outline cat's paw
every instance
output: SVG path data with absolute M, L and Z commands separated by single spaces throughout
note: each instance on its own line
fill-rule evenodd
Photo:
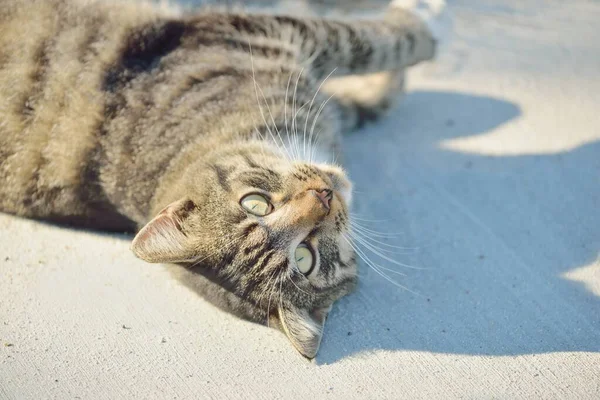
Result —
M 390 4 L 390 8 L 399 8 L 411 12 L 419 17 L 426 25 L 437 43 L 438 51 L 440 46 L 445 46 L 449 42 L 452 32 L 452 19 L 446 5 L 446 0 L 393 0 Z
M 344 109 L 343 121 L 347 124 L 346 128 L 350 130 L 361 126 L 368 122 L 376 120 L 390 112 L 403 98 L 405 83 L 405 70 L 393 70 L 370 74 L 343 76 L 327 81 L 324 87 L 326 93 L 335 93 L 335 97 Z

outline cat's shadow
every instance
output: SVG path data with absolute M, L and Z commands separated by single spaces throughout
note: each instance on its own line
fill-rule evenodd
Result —
M 506 100 L 453 92 L 419 91 L 411 93 L 390 117 L 346 137 L 345 149 L 346 163 L 357 189 L 354 208 L 360 215 L 385 220 L 381 222 L 358 221 L 372 230 L 403 233 L 398 237 L 370 236 L 383 249 L 396 250 L 385 245 L 409 246 L 399 254 L 385 253 L 398 261 L 427 269 L 418 270 L 395 265 L 366 253 L 382 267 L 405 273 L 406 277 L 384 270 L 390 278 L 414 292 L 404 290 L 388 282 L 361 261 L 361 282 L 357 292 L 339 301 L 329 317 L 317 362 L 323 364 L 375 351 L 419 351 L 473 355 L 510 355 L 568 351 L 600 351 L 600 298 L 583 284 L 563 275 L 596 263 L 600 248 L 600 184 L 600 141 L 551 154 L 492 156 L 450 149 L 446 144 L 454 139 L 507 133 L 493 130 L 524 116 L 518 105 Z

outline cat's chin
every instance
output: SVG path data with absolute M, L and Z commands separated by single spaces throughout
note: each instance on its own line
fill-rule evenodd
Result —
M 352 191 L 352 187 L 350 184 L 349 186 L 338 189 L 338 192 L 347 207 L 350 207 L 352 203 L 352 197 L 353 199 Z

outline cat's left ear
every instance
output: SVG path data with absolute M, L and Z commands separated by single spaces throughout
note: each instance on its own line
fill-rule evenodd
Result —
M 312 359 L 316 356 L 319 348 L 323 332 L 324 324 L 331 307 L 323 308 L 318 308 L 311 310 L 301 309 L 294 306 L 282 305 L 278 311 L 278 321 L 282 329 L 297 350 L 305 357 Z
M 151 263 L 166 263 L 181 262 L 189 259 L 193 257 L 194 247 L 185 232 L 183 227 L 187 218 L 188 218 L 196 206 L 190 199 L 183 199 L 172 203 L 166 207 L 154 218 L 140 230 L 132 242 L 131 249 L 137 257 Z

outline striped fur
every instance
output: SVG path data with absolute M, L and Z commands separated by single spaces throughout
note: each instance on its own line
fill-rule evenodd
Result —
M 341 169 L 331 163 L 338 158 L 341 132 L 385 106 L 384 101 L 361 105 L 349 92 L 327 102 L 327 94 L 317 90 L 325 77 L 395 70 L 402 74 L 405 67 L 433 57 L 435 42 L 422 21 L 403 9 L 390 9 L 384 21 L 334 21 L 290 17 L 207 12 L 182 18 L 143 4 L 74 0 L 0 0 L 0 211 L 93 229 L 132 231 L 142 228 L 132 245 L 137 255 L 151 262 L 179 263 L 187 268 L 177 270 L 183 281 L 223 309 L 254 321 L 271 323 L 284 331 L 298 350 L 308 357 L 316 355 L 325 316 L 335 300 L 348 293 L 356 284 L 356 257 L 342 236 L 349 231 L 348 210 L 351 186 Z M 311 242 L 316 250 L 318 269 L 306 278 L 289 262 L 299 241 Z M 239 205 L 240 197 L 252 190 L 267 194 L 275 206 L 272 214 L 259 218 L 246 214 Z M 321 212 L 309 190 L 330 189 L 336 193 L 328 213 Z

